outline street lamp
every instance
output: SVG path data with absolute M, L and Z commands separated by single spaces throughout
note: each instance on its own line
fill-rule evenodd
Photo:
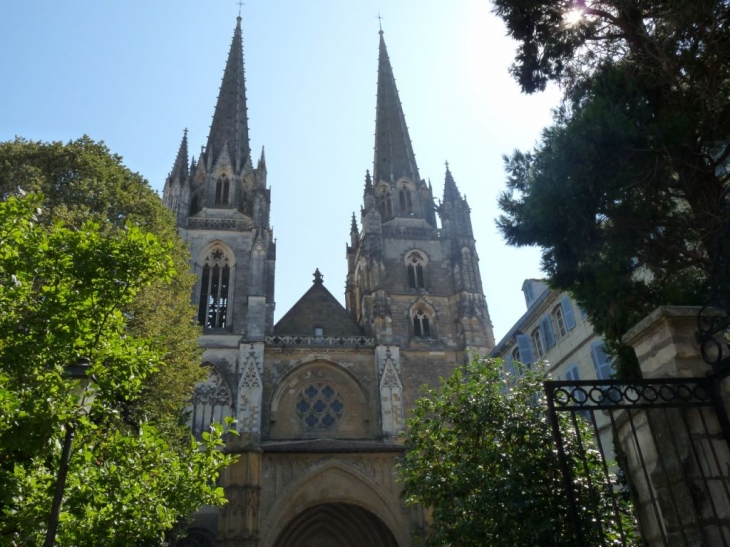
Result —
M 74 432 L 74 425 L 73 421 L 66 425 L 66 429 L 61 458 L 48 527 L 45 540 L 44 547 L 53 547 L 58 526 L 59 515 L 65 486 Z M 89 388 L 94 378 L 88 374 L 91 365 L 89 359 L 80 357 L 75 363 L 67 366 L 62 377 L 75 383 L 71 391 L 77 397 L 79 406 L 84 412 L 88 413 L 95 396 L 95 390 Z

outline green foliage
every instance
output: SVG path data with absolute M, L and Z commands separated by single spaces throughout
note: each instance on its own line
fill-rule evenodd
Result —
M 0 507 L 0 545 L 36 545 L 43 541 L 65 428 L 74 423 L 76 438 L 59 531 L 59 546 L 130 545 L 141 539 L 160 538 L 172 525 L 204 503 L 222 504 L 222 492 L 210 483 L 231 458 L 221 452 L 221 429 L 208 434 L 203 443 L 171 444 L 153 424 L 129 424 L 125 417 L 129 402 L 139 398 L 147 378 L 165 365 L 166 355 L 155 339 L 134 334 L 128 325 L 135 319 L 126 311 L 145 288 L 156 283 L 169 283 L 175 275 L 172 245 L 130 223 L 116 228 L 92 220 L 69 227 L 59 220 L 50 225 L 37 221 L 46 217 L 41 196 L 33 194 L 20 198 L 11 196 L 0 203 L 0 345 Z M 62 378 L 63 368 L 81 356 L 90 358 L 98 386 L 96 400 L 89 416 L 81 413 L 68 381 Z
M 37 216 L 37 221 L 49 226 L 60 220 L 73 228 L 90 221 L 97 222 L 103 233 L 122 228 L 127 224 L 137 226 L 154 235 L 168 247 L 173 267 L 165 278 L 154 278 L 139 288 L 134 298 L 126 300 L 122 310 L 126 314 L 125 333 L 145 337 L 152 348 L 165 354 L 156 371 L 145 376 L 140 396 L 126 402 L 123 412 L 129 424 L 152 420 L 173 443 L 187 444 L 188 429 L 182 424 L 181 413 L 195 383 L 205 377 L 200 365 L 198 342 L 200 329 L 194 320 L 195 311 L 189 300 L 195 280 L 190 272 L 188 248 L 177 235 L 174 219 L 144 178 L 124 167 L 120 156 L 111 153 L 105 145 L 85 137 L 65 144 L 58 142 L 44 143 L 20 139 L 0 144 L 0 195 L 7 197 L 19 191 L 43 193 L 43 210 Z
M 475 359 L 463 371 L 457 370 L 449 379 L 443 380 L 438 390 L 424 388 L 424 397 L 418 400 L 407 425 L 406 441 L 407 453 L 399 468 L 406 503 L 422 505 L 432 510 L 433 522 L 425 545 L 439 545 L 521 547 L 528 545 L 572 547 L 575 543 L 562 476 L 547 414 L 541 375 L 528 370 L 507 389 L 501 374 L 502 361 L 498 359 Z M 591 509 L 594 505 L 588 482 L 603 484 L 603 478 L 598 451 L 588 450 L 586 455 L 587 471 L 578 455 L 576 430 L 564 420 L 565 447 L 573 461 L 573 469 L 578 470 L 576 484 L 578 502 L 589 545 L 600 544 L 599 532 L 591 524 L 595 516 Z M 603 490 L 598 505 L 605 526 L 603 538 L 607 545 L 619 545 L 618 527 L 607 491 Z M 587 425 L 579 422 L 583 442 L 590 438 Z M 624 529 L 632 529 L 630 517 L 624 507 L 623 517 Z
M 495 0 L 495 9 L 520 45 L 512 71 L 526 93 L 542 89 L 551 80 L 564 90 L 563 103 L 532 153 L 515 152 L 505 160 L 509 186 L 498 201 L 503 212 L 497 224 L 510 245 L 542 247 L 542 265 L 552 288 L 571 291 L 621 362 L 620 376 L 639 375 L 636 360 L 619 342 L 625 331 L 660 304 L 706 304 L 706 280 L 714 254 L 720 249 L 715 241 L 728 214 L 717 211 L 721 192 L 729 180 L 730 130 L 730 4 L 720 1 L 689 2 L 676 0 L 637 3 L 608 0 L 588 1 L 576 4 L 567 0 Z M 576 24 L 567 24 L 565 14 L 578 7 L 582 16 Z

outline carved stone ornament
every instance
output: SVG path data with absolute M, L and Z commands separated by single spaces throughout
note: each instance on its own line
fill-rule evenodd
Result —
M 193 394 L 192 401 L 192 405 L 226 406 L 230 406 L 232 398 L 230 388 L 218 369 L 213 368 L 207 381 L 198 385 L 195 389 Z

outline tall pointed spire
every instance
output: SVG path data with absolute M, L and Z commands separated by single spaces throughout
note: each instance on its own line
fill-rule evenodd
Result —
M 250 158 L 245 81 L 243 61 L 243 51 L 241 25 L 241 18 L 239 15 L 237 22 L 222 81 L 205 152 L 207 161 L 211 163 L 215 162 L 227 143 L 231 157 L 237 166 L 245 164 Z
M 420 180 L 410 138 L 408 132 L 392 69 L 381 28 L 380 33 L 375 136 L 374 173 L 375 185 L 381 180 L 394 182 L 402 177 L 406 177 L 417 184 Z
M 187 135 L 188 131 L 186 127 L 174 165 L 170 174 L 170 178 L 174 180 L 177 178 L 183 183 L 188 177 L 188 144 Z

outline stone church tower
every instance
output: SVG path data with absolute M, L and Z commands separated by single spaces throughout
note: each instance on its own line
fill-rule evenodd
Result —
M 411 546 L 413 532 L 425 527 L 424 511 L 403 506 L 395 476 L 395 459 L 404 453 L 398 437 L 422 383 L 433 384 L 467 359 L 469 351 L 488 352 L 495 344 L 483 292 L 468 207 L 447 165 L 443 199 L 436 207 L 430 185 L 420 178 L 381 30 L 380 41 L 375 153 L 372 176 L 366 173 L 360 230 L 354 215 L 347 252 L 346 309 L 325 287 L 322 274 L 316 270 L 311 288 L 274 324 L 274 273 L 276 250 L 269 221 L 270 197 L 263 151 L 254 168 L 249 144 L 240 16 L 237 21 L 208 140 L 197 160 L 188 161 L 187 132 L 164 188 L 164 203 L 176 214 L 180 235 L 190 244 L 192 268 L 198 279 L 193 297 L 203 331 L 200 341 L 209 378 L 195 389 L 190 407 L 192 432 L 199 436 L 212 421 L 235 416 L 239 433 L 227 448 L 240 455 L 237 463 L 225 471 L 222 481 L 229 503 L 220 509 L 204 508 L 194 516 L 194 526 L 178 546 L 232 547 Z

